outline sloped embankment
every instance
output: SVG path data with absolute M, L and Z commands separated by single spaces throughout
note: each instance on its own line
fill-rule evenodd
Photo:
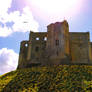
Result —
M 81 92 L 85 90 L 86 92 L 86 90 L 90 92 L 91 89 L 92 91 L 92 66 L 84 65 L 58 65 L 60 66 L 43 67 L 36 67 L 25 69 L 21 69 L 14 71 L 11 72 L 3 75 L 1 76 L 0 77 L 0 92 L 76 92 L 74 91 L 78 92 Z

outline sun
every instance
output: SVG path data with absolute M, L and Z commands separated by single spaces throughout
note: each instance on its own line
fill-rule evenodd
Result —
M 32 7 L 34 11 L 35 9 L 38 15 L 42 15 L 43 18 L 43 16 L 49 18 L 47 17 L 52 18 L 63 16 L 65 17 L 71 15 L 72 15 L 79 11 L 81 9 L 79 9 L 82 4 L 82 0 L 28 0 L 28 4 L 29 2 L 31 9 Z
M 69 10 L 69 9 L 74 7 L 72 6 L 75 6 L 78 2 L 78 0 L 31 0 L 31 3 L 36 6 L 40 8 L 39 9 L 43 10 L 42 9 L 45 11 L 52 13 L 60 11 L 64 12 L 65 11 Z

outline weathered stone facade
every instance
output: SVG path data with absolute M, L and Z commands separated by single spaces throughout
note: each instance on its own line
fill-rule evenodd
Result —
M 69 64 L 73 63 L 76 64 L 78 63 L 89 64 L 87 63 L 91 64 L 92 56 L 92 42 L 91 44 L 90 39 L 89 32 L 69 32 L 69 26 L 67 22 L 67 21 L 64 20 L 63 22 L 57 22 L 53 24 L 53 23 L 47 26 L 47 32 L 30 32 L 29 41 L 22 41 L 21 44 L 20 48 L 19 61 L 18 68 L 24 68 L 33 66 L 42 65 L 40 66 L 47 65 L 54 65 L 65 64 Z

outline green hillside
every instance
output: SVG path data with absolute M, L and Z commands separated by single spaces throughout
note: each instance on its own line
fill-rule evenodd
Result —
M 5 74 L 1 76 L 0 77 L 0 92 L 83 92 L 87 91 L 88 92 L 92 92 L 92 66 L 84 65 L 58 65 L 60 66 L 38 67 L 28 68 L 26 69 L 22 69 L 10 72 L 10 73 Z

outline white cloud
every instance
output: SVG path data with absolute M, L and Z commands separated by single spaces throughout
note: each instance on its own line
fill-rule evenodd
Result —
M 0 27 L 0 37 L 6 37 L 12 33 L 12 30 L 9 28 L 5 26 L 6 27 Z
M 37 33 L 39 25 L 38 24 L 34 19 L 32 13 L 31 11 L 30 13 L 30 8 L 29 7 L 25 7 L 23 10 L 22 14 L 20 16 L 20 14 L 17 10 L 17 13 L 15 10 L 14 14 L 13 12 L 11 18 L 13 19 L 10 20 L 14 22 L 13 29 L 15 33 L 17 31 L 20 32 L 18 31 L 22 32 L 31 31 L 29 30 L 36 31 Z M 13 17 L 14 18 L 12 18 L 12 17 Z
M 39 25 L 37 21 L 35 20 L 29 7 L 25 7 L 24 6 L 23 11 L 21 14 L 20 11 L 16 11 L 8 13 L 8 10 L 11 6 L 12 0 L 7 0 L 7 2 L 4 0 L 2 1 L 0 0 L 0 22 L 5 26 L 1 27 L 3 26 L 0 26 L 0 37 L 6 37 L 10 35 L 14 32 L 26 32 L 32 30 L 32 31 L 36 31 L 37 33 Z M 9 25 L 9 27 L 5 24 L 9 22 L 13 22 L 13 25 Z
M 9 10 L 7 9 L 11 7 L 12 0 L 0 0 L 0 17 L 2 14 L 2 16 Z
M 0 74 L 3 74 L 11 71 L 16 69 L 18 64 L 18 54 L 13 51 L 12 49 L 11 49 L 4 48 L 0 49 Z

